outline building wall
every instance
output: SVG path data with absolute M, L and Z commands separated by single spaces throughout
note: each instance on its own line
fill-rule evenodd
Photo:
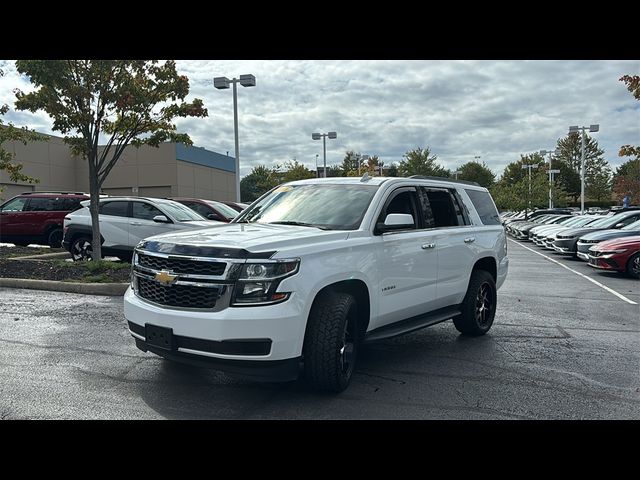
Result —
M 235 200 L 235 186 L 234 159 L 202 148 L 184 146 L 173 143 L 163 143 L 158 148 L 146 146 L 138 148 L 131 146 L 127 147 L 103 184 L 103 192 L 110 195 L 133 195 L 159 197 L 184 196 L 220 200 Z M 34 142 L 24 145 L 18 142 L 8 142 L 2 147 L 16 155 L 15 161 L 22 164 L 24 173 L 40 180 L 38 184 L 31 185 L 24 182 L 11 182 L 5 172 L 0 172 L 0 185 L 4 190 L 0 197 L 6 199 L 26 191 L 89 191 L 88 164 L 83 158 L 72 156 L 69 148 L 60 137 L 50 137 L 48 142 Z
M 187 197 L 192 197 L 213 200 L 222 200 L 235 201 L 235 174 L 231 172 L 216 169 L 184 161 L 178 160 L 177 165 L 177 192 L 174 196 Z
M 0 171 L 0 185 L 4 190 L 0 195 L 4 200 L 23 192 L 34 191 L 78 191 L 77 186 L 76 157 L 72 156 L 68 146 L 64 142 L 62 138 L 50 136 L 49 141 L 32 142 L 25 145 L 20 142 L 7 142 L 3 144 L 3 148 L 15 155 L 15 161 L 23 165 L 22 172 L 27 175 L 40 180 L 38 184 L 30 184 L 26 182 L 10 182 L 9 175 L 4 171 Z

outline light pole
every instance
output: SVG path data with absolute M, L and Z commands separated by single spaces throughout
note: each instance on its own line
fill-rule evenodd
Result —
M 361 172 L 361 165 L 363 160 L 367 160 L 371 157 L 370 156 L 365 154 L 365 155 L 356 154 L 356 156 L 358 163 L 358 173 L 360 176 Z
M 456 181 L 458 179 L 458 175 L 463 173 L 462 171 L 458 170 L 457 170 L 453 172 L 455 176 Z
M 230 80 L 226 77 L 218 77 L 214 78 L 214 87 L 217 89 L 226 89 L 230 88 L 230 84 L 233 84 L 233 98 L 234 120 L 235 154 L 236 184 L 236 201 L 241 203 L 240 184 L 239 151 L 238 126 L 237 101 L 237 83 L 239 83 L 245 87 L 252 87 L 256 85 L 256 80 L 254 75 L 250 74 L 242 75 L 238 78 L 234 78 Z
M 528 195 L 528 200 L 526 209 L 525 214 L 525 219 L 528 219 L 528 211 L 531 207 L 531 170 L 534 169 L 538 168 L 538 164 L 528 164 L 526 165 L 522 165 L 522 169 L 528 169 L 529 184 Z
M 479 156 L 474 156 L 474 162 L 475 160 L 478 164 L 479 163 L 478 160 L 482 157 L 478 155 Z
M 319 154 L 315 154 L 315 162 L 316 168 L 317 178 L 319 178 L 318 161 Z
M 323 150 L 324 164 L 323 177 L 326 178 L 326 138 L 335 139 L 337 138 L 337 132 L 329 132 L 327 133 L 312 133 L 312 139 L 315 140 L 323 139 Z
M 553 208 L 552 194 L 553 176 L 554 173 L 560 173 L 559 169 L 552 170 L 552 155 L 560 155 L 560 151 L 557 147 L 554 151 L 548 150 L 540 150 L 540 155 L 544 156 L 548 154 L 549 156 L 549 171 L 548 169 L 549 177 L 549 209 Z
M 589 130 L 591 132 L 599 132 L 599 124 L 593 124 L 588 127 L 584 126 L 581 127 L 577 126 L 569 126 L 569 133 L 577 133 L 580 129 L 582 133 L 581 138 L 581 214 L 584 215 L 584 197 L 585 175 L 585 130 Z

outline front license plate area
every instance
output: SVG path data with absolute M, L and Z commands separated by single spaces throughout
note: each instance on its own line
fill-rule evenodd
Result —
M 172 328 L 159 327 L 154 325 L 145 324 L 145 334 L 147 345 L 153 346 L 167 350 L 175 350 L 175 342 Z

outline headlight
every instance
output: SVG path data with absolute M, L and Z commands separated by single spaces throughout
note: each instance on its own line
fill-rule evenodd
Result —
M 237 281 L 232 301 L 233 306 L 267 305 L 272 304 L 279 303 L 288 299 L 290 292 L 276 292 L 281 280 L 297 273 L 300 263 L 300 259 L 287 259 L 267 262 L 252 262 L 242 265 Z
M 608 259 L 617 254 L 623 253 L 627 251 L 627 249 L 620 249 L 616 250 L 613 250 L 605 251 L 601 253 L 600 258 Z

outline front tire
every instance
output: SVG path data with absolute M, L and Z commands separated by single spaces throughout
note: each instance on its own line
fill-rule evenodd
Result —
M 636 279 L 640 279 L 640 251 L 630 257 L 627 263 L 627 268 L 626 268 L 628 275 Z
M 486 334 L 490 329 L 493 323 L 496 309 L 497 291 L 494 280 L 491 274 L 483 270 L 474 270 L 471 276 L 467 292 L 461 306 L 461 315 L 453 319 L 456 329 L 462 334 L 468 336 L 478 336 Z
M 305 377 L 313 388 L 337 393 L 346 389 L 349 384 L 355 368 L 359 344 L 359 331 L 356 300 L 352 295 L 336 292 L 326 292 L 314 302 L 309 318 L 304 345 L 304 369 Z
M 86 236 L 79 236 L 74 239 L 71 244 L 69 249 L 72 257 L 74 261 L 88 261 L 92 260 L 92 239 Z

